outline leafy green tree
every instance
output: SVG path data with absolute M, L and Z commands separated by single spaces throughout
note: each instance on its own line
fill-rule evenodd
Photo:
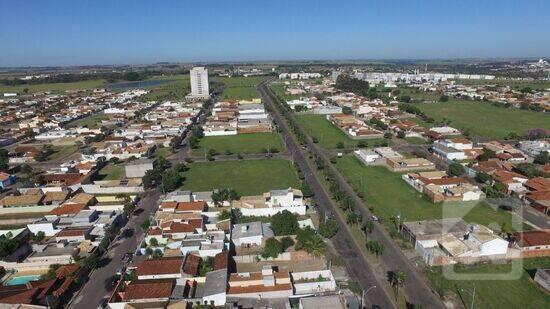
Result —
M 164 255 L 163 254 L 162 250 L 158 249 L 155 249 L 153 252 L 152 257 L 155 258 L 160 258 Z
M 351 224 L 349 225 L 354 225 L 358 223 L 358 216 L 355 212 L 351 212 L 347 214 L 346 219 L 346 223 Z
M 159 244 L 158 240 L 154 237 L 152 237 L 149 241 L 149 245 L 152 247 L 157 247 Z
M 450 164 L 448 168 L 449 175 L 454 176 L 462 176 L 465 172 L 464 168 L 461 163 L 456 162 L 454 162 Z
M 0 259 L 5 257 L 12 253 L 17 249 L 18 249 L 20 245 L 19 241 L 10 237 L 2 236 L 0 236 Z
M 218 219 L 221 220 L 225 220 L 230 219 L 231 215 L 230 211 L 226 210 L 222 210 L 218 216 Z
M 223 206 L 221 205 L 225 202 L 229 202 L 230 203 L 235 200 L 239 200 L 240 196 L 236 191 L 236 190 L 228 188 L 224 188 L 222 189 L 218 189 L 213 192 L 211 197 L 216 206 Z
M 404 131 L 400 131 L 397 133 L 397 137 L 402 139 L 406 137 L 406 135 Z
M 476 175 L 476 180 L 477 180 L 482 183 L 489 183 L 492 179 L 492 177 L 491 176 L 487 174 L 482 172 L 478 172 Z
M 99 256 L 96 254 L 92 254 L 84 260 L 84 266 L 91 270 L 99 268 L 101 260 Z
M 145 232 L 149 230 L 151 223 L 149 220 L 144 221 L 141 225 L 140 225 L 143 230 L 144 232 L 145 230 Z
M 61 264 L 52 264 L 50 265 L 49 265 L 47 273 L 43 274 L 40 279 L 43 280 L 48 280 L 56 278 L 56 272 L 61 266 Z
M 310 187 L 307 183 L 308 182 L 302 181 L 301 186 L 301 190 L 304 197 L 309 198 L 313 196 L 314 196 L 314 194 Z
M 143 80 L 144 76 L 143 78 L 138 72 L 128 72 L 124 75 L 124 79 L 128 81 L 136 81 Z
M 181 185 L 182 179 L 181 175 L 176 171 L 172 169 L 169 169 L 162 174 L 162 178 L 161 182 L 162 192 L 167 193 L 175 190 Z
M 383 254 L 384 250 L 384 245 L 381 243 L 375 240 L 371 240 L 366 243 L 366 248 L 372 253 L 378 257 L 379 256 Z
M 442 95 L 441 97 L 440 95 L 439 101 L 442 102 L 448 102 L 449 98 L 447 95 Z
M 543 165 L 548 164 L 550 163 L 550 155 L 548 151 L 542 151 L 541 153 L 536 156 L 534 161 L 535 163 Z
M 342 109 L 342 113 L 344 114 L 351 115 L 353 112 L 351 108 L 347 106 L 343 106 Z
M 281 242 L 274 238 L 270 238 L 266 240 L 265 245 L 262 251 L 261 256 L 264 258 L 276 258 L 279 254 L 283 252 L 283 248 Z
M 294 235 L 299 229 L 298 221 L 296 215 L 286 210 L 284 210 L 276 214 L 271 217 L 271 227 L 273 231 L 276 236 L 285 235 Z
M 32 237 L 33 242 L 39 243 L 40 242 L 45 238 L 45 233 L 43 231 L 39 231 L 34 235 Z
M 343 149 L 345 146 L 343 142 L 339 142 L 336 144 L 336 148 L 341 149 Z
M 291 237 L 287 236 L 286 236 L 281 239 L 282 250 L 284 251 L 295 244 L 294 240 Z
M 306 227 L 306 228 L 298 230 L 296 234 L 296 239 L 297 241 L 295 247 L 296 250 L 304 250 L 307 252 L 316 256 L 319 256 L 323 254 L 326 247 L 326 245 L 323 240 L 320 236 L 316 234 L 315 230 L 311 229 L 310 227 Z
M 541 175 L 541 173 L 538 169 L 536 165 L 532 163 L 521 163 L 516 165 L 513 169 L 517 172 L 529 178 L 537 177 Z
M 371 233 L 374 228 L 374 222 L 370 220 L 368 220 L 363 224 L 362 229 L 363 230 L 365 234 Z
M 496 156 L 496 155 L 495 151 L 485 148 L 483 150 L 483 154 L 479 155 L 477 159 L 480 161 L 486 161 L 492 158 L 495 158 Z
M 336 220 L 328 220 L 325 222 L 321 223 L 319 227 L 319 234 L 326 238 L 332 238 L 338 232 L 339 228 L 339 226 Z

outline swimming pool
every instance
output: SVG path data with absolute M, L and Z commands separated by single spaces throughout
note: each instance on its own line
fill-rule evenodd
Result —
M 30 281 L 35 281 L 40 279 L 40 275 L 26 275 L 28 276 L 24 276 L 14 277 L 12 278 L 3 284 L 6 286 L 10 286 L 15 285 L 25 284 Z

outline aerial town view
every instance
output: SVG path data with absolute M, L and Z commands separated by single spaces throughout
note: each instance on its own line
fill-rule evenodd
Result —
M 433 1 L 242 1 L 28 1 L 0 1 L 0 309 L 74 308 L 78 309 L 213 308 L 333 309 L 396 308 L 402 309 L 550 308 L 550 2 L 541 0 Z

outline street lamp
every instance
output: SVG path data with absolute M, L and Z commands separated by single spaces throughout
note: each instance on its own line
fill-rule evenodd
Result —
M 472 297 L 472 299 L 470 309 L 473 309 L 474 308 L 475 294 L 475 290 L 476 288 L 474 284 L 473 287 L 473 291 L 470 293 L 469 291 L 462 289 L 460 290 L 467 293 L 471 295 Z
M 361 300 L 361 308 L 364 308 L 364 298 L 370 290 L 376 288 L 377 286 L 375 285 L 370 287 L 365 291 L 365 290 L 362 291 Z

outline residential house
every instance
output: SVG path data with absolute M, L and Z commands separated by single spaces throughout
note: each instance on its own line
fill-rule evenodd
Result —
M 157 307 L 164 308 L 168 302 L 176 285 L 176 281 L 173 279 L 163 279 L 159 280 L 155 279 L 153 280 L 135 280 L 124 286 L 122 290 L 117 291 L 109 304 L 110 309 L 121 309 L 126 308 L 129 306 L 136 307 L 134 306 L 143 307 Z
M 15 184 L 16 180 L 15 175 L 12 175 L 4 172 L 0 172 L 0 190 L 3 189 L 4 189 L 14 184 Z
M 146 260 L 140 263 L 136 264 L 138 280 L 163 279 L 167 279 L 171 278 L 175 279 L 186 278 L 191 278 L 198 275 L 201 259 L 200 257 L 192 254 L 187 254 L 186 256 L 170 257 L 165 257 Z
M 403 223 L 402 232 L 405 238 L 409 239 L 414 245 L 415 249 L 422 257 L 425 262 L 429 265 L 445 265 L 459 263 L 467 264 L 497 259 L 504 259 L 508 251 L 509 243 L 497 235 L 487 227 L 480 225 L 468 225 L 460 218 L 445 219 L 422 221 L 407 222 Z
M 231 234 L 231 239 L 236 246 L 261 246 L 264 240 L 274 236 L 273 232 L 267 223 L 257 222 L 252 222 L 239 224 L 235 224 L 232 229 Z
M 512 237 L 513 243 L 514 248 L 519 249 L 522 257 L 549 256 L 550 256 L 550 229 L 542 229 L 538 230 L 518 232 L 514 233 Z
M 236 298 L 255 298 L 259 299 L 280 298 L 286 298 L 293 295 L 293 289 L 290 274 L 289 272 L 282 271 L 276 272 L 269 266 L 264 266 L 261 272 L 234 273 L 230 274 L 228 283 L 229 287 L 227 291 L 227 297 Z
M 479 200 L 482 196 L 482 192 L 479 187 L 470 183 L 464 177 L 447 177 L 446 172 L 436 171 L 434 172 L 427 172 L 411 173 L 402 175 L 402 179 L 418 191 L 425 194 L 435 203 L 439 202 L 460 201 L 472 201 Z
M 328 270 L 322 270 L 299 272 L 292 272 L 291 274 L 294 291 L 294 295 L 312 294 L 332 292 L 336 291 L 336 282 L 331 270 L 327 269 Z

